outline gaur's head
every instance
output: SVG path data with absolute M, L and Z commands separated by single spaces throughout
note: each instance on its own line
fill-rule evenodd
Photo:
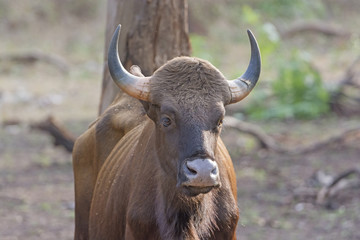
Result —
M 118 53 L 118 41 L 120 29 L 120 24 L 114 34 L 109 48 L 108 63 L 111 75 L 117 85 L 125 92 L 131 96 L 141 100 L 149 118 L 155 123 L 156 150 L 158 154 L 162 171 L 177 181 L 177 187 L 188 196 L 195 196 L 201 193 L 206 193 L 220 186 L 220 178 L 218 166 L 218 161 L 216 157 L 217 145 L 222 126 L 226 105 L 238 102 L 248 95 L 255 85 L 260 75 L 261 64 L 259 48 L 254 37 L 249 30 L 248 33 L 251 45 L 251 60 L 245 73 L 237 79 L 229 81 L 209 62 L 201 59 L 190 57 L 179 57 L 169 61 L 161 67 L 151 77 L 141 77 L 135 76 L 125 70 L 121 63 Z

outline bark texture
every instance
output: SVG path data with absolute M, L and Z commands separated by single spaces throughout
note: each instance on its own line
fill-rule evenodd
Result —
M 110 75 L 107 64 L 107 53 L 110 40 L 114 31 L 118 24 L 122 25 L 119 43 L 119 52 L 123 65 L 128 69 L 133 65 L 139 65 L 145 76 L 150 76 L 153 72 L 167 61 L 178 56 L 185 56 L 190 54 L 190 46 L 188 34 L 188 9 L 187 0 L 108 0 L 105 49 L 104 60 L 104 67 L 102 83 L 102 89 L 99 110 L 99 114 L 103 113 L 120 91 L 113 82 Z

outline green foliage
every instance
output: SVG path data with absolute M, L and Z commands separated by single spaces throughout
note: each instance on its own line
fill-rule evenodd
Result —
M 253 25 L 259 25 L 261 20 L 260 15 L 256 12 L 250 6 L 246 5 L 245 4 L 242 8 L 242 17 L 244 21 Z
M 264 13 L 270 17 L 275 18 L 273 17 L 280 18 L 295 18 L 293 17 L 309 18 L 325 14 L 325 8 L 323 5 L 322 1 L 315 0 L 268 0 L 266 1 L 255 1 L 255 6 L 260 9 Z
M 279 46 L 279 42 L 280 38 L 276 28 L 272 23 L 266 22 L 262 25 L 263 20 L 261 18 L 259 13 L 258 13 L 249 6 L 245 5 L 242 9 L 242 18 L 244 22 L 250 24 L 256 28 L 256 35 L 258 43 L 261 47 L 261 53 L 263 61 L 267 61 L 268 57 L 272 55 L 276 50 Z
M 264 89 L 258 87 L 253 91 L 251 101 L 246 109 L 246 113 L 252 118 L 261 119 L 271 119 L 276 118 L 280 119 L 299 118 L 315 118 L 328 112 L 329 91 L 323 86 L 321 77 L 318 71 L 312 67 L 309 57 L 302 53 L 291 49 L 288 45 L 285 51 L 277 29 L 271 22 L 266 21 L 266 17 L 273 15 L 289 14 L 289 16 L 279 16 L 284 20 L 290 18 L 293 13 L 295 18 L 301 16 L 308 18 L 320 12 L 323 7 L 320 1 L 282 0 L 256 1 L 256 0 L 245 5 L 243 1 L 230 1 L 231 8 L 227 8 L 226 15 L 219 6 L 218 13 L 223 15 L 221 19 L 227 19 L 225 23 L 220 20 L 221 33 L 218 28 L 211 28 L 209 31 L 210 36 L 206 37 L 195 35 L 190 36 L 194 56 L 206 59 L 223 69 L 222 62 L 222 55 L 228 56 L 232 54 L 231 52 L 226 52 L 226 48 L 220 48 L 227 43 L 234 44 L 240 40 L 246 42 L 247 40 L 244 33 L 239 31 L 234 31 L 241 21 L 242 24 L 248 25 L 255 34 L 260 47 L 262 59 L 262 68 L 264 73 L 268 74 L 267 77 L 263 75 L 260 84 L 264 83 L 265 77 L 269 78 L 269 74 L 277 75 L 276 78 L 269 79 L 269 86 Z M 237 77 L 243 73 L 240 68 L 229 75 L 233 78 Z M 223 65 L 226 67 L 226 60 Z
M 210 49 L 209 44 L 206 40 L 207 39 L 203 36 L 195 34 L 190 34 L 190 39 L 192 50 L 192 55 L 209 61 L 212 62 L 213 58 L 212 59 L 212 55 L 209 50 Z
M 277 79 L 271 83 L 271 94 L 263 94 L 262 97 L 256 96 L 257 100 L 246 110 L 251 118 L 263 119 L 280 118 L 280 119 L 295 118 L 315 118 L 330 111 L 328 103 L 329 99 L 329 93 L 323 85 L 319 72 L 314 68 L 313 68 L 308 59 L 296 52 L 294 52 L 289 60 L 285 62 L 279 67 Z
M 261 49 L 262 60 L 264 69 L 270 69 L 277 72 L 277 78 L 270 83 L 270 91 L 262 90 L 258 88 L 256 89 L 252 104 L 246 110 L 250 117 L 258 119 L 265 119 L 278 118 L 282 119 L 295 118 L 315 118 L 328 111 L 329 92 L 324 88 L 319 72 L 311 66 L 309 57 L 295 50 L 288 60 L 278 54 L 281 49 L 281 44 L 279 35 L 273 24 L 264 21 L 258 13 L 254 9 L 249 6 L 243 6 L 242 11 L 242 18 L 244 22 L 255 26 L 259 45 Z M 274 4 L 270 6 L 281 6 L 288 9 L 295 6 L 304 8 L 303 4 L 310 4 L 300 1 L 278 0 L 272 0 L 261 4 Z M 276 57 L 273 56 L 277 53 Z

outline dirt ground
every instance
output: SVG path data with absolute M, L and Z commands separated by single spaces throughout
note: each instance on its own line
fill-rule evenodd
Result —
M 233 157 L 237 172 L 238 198 L 241 214 L 240 222 L 237 231 L 239 239 L 344 239 L 360 239 L 360 232 L 358 228 L 360 224 L 359 212 L 360 208 L 360 189 L 341 192 L 338 197 L 328 202 L 326 206 L 316 205 L 313 197 L 296 196 L 296 192 L 301 189 L 311 187 L 319 191 L 318 182 L 314 181 L 315 173 L 321 170 L 328 174 L 335 175 L 350 168 L 359 167 L 360 147 L 359 139 L 346 145 L 333 145 L 319 151 L 310 154 L 294 156 L 281 155 L 267 152 L 261 152 L 239 157 Z M 304 134 L 300 143 L 291 143 L 290 145 L 295 146 L 317 138 L 322 133 L 333 130 L 336 125 L 346 124 L 347 120 L 341 124 L 341 120 L 331 123 L 327 122 L 326 126 L 319 129 L 312 128 L 313 134 Z M 288 131 L 287 143 L 291 142 L 293 128 L 305 132 L 310 130 L 301 123 L 287 124 L 283 126 Z M 312 123 L 314 127 L 319 123 Z
M 8 18 L 0 23 L 1 38 L 0 45 L 0 56 L 11 54 L 21 54 L 37 51 L 62 57 L 67 64 L 68 70 L 64 72 L 57 66 L 47 62 L 24 63 L 0 61 L 0 240 L 35 239 L 53 240 L 73 238 L 74 224 L 74 194 L 71 155 L 62 148 L 53 146 L 51 137 L 45 133 L 29 128 L 31 123 L 42 121 L 50 114 L 60 121 L 76 136 L 80 135 L 96 117 L 101 83 L 105 17 L 105 6 L 100 8 L 97 15 L 86 16 L 88 21 L 80 21 L 75 17 L 70 17 L 59 20 L 59 15 L 68 10 L 62 6 L 55 10 L 36 0 L 21 5 L 22 12 L 29 12 L 34 15 L 21 15 L 15 3 L 8 10 Z M 237 231 L 238 239 L 245 240 L 267 239 L 272 240 L 301 240 L 305 239 L 350 240 L 360 240 L 360 188 L 344 191 L 324 206 L 315 205 L 314 197 L 296 194 L 303 189 L 318 191 L 322 188 L 315 175 L 320 172 L 327 177 L 336 175 L 350 168 L 360 167 L 360 136 L 350 137 L 343 142 L 330 145 L 318 151 L 300 155 L 286 155 L 258 149 L 257 143 L 253 138 L 230 129 L 224 129 L 223 138 L 232 156 L 237 175 L 238 203 L 241 214 Z M 294 148 L 332 135 L 347 127 L 358 125 L 360 117 L 341 117 L 330 115 L 316 120 L 306 121 L 273 121 L 253 122 L 261 127 L 281 144 Z M 332 65 L 321 65 L 321 70 L 327 74 Z M 0 0 L 0 8 L 4 6 L 5 1 Z M 52 15 L 46 16 L 49 9 L 53 11 Z M 0 10 L 0 19 L 6 12 Z M 342 59 L 347 57 L 338 53 Z

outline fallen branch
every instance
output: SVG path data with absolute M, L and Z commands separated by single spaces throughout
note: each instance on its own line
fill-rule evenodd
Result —
M 292 193 L 290 200 L 298 202 L 306 202 L 322 206 L 329 209 L 333 209 L 338 207 L 342 204 L 336 202 L 347 197 L 347 194 L 343 191 L 352 189 L 355 190 L 360 189 L 360 168 L 352 168 L 342 172 L 336 176 L 326 175 L 321 171 L 318 171 L 311 179 L 321 186 L 302 186 L 294 189 Z M 353 175 L 358 177 L 349 179 Z M 326 181 L 322 181 L 324 180 L 324 176 L 326 179 Z M 354 195 L 353 193 L 348 196 Z M 310 183 L 309 181 L 306 182 Z
M 280 153 L 293 155 L 304 154 L 316 151 L 326 147 L 328 145 L 340 142 L 347 138 L 350 135 L 355 133 L 360 132 L 360 126 L 352 127 L 344 130 L 325 139 L 303 146 L 295 148 L 291 148 L 280 145 L 271 136 L 266 133 L 259 127 L 255 125 L 248 123 L 242 121 L 230 116 L 225 118 L 224 123 L 226 127 L 230 127 L 239 131 L 243 133 L 247 133 L 256 138 L 259 142 L 261 147 L 267 149 Z
M 30 125 L 32 129 L 38 129 L 49 133 L 54 139 L 54 145 L 56 146 L 60 145 L 64 147 L 67 151 L 71 153 L 73 149 L 74 143 L 76 138 L 69 132 L 59 123 L 51 116 L 50 115 L 47 119 L 41 122 L 32 124 Z
M 243 133 L 245 133 L 251 135 L 256 138 L 259 142 L 262 148 L 272 150 L 276 152 L 286 152 L 286 149 L 278 145 L 274 139 L 259 127 L 256 125 L 252 124 L 236 119 L 235 117 L 227 116 L 225 119 L 224 123 L 225 127 L 229 127 L 237 130 Z
M 339 192 L 347 189 L 358 188 L 360 187 L 360 170 L 355 168 L 356 169 L 350 169 L 345 171 L 341 173 L 333 179 L 333 180 L 328 186 L 324 186 L 318 193 L 316 197 L 316 203 L 322 205 L 323 205 L 330 200 L 330 199 L 339 194 Z M 359 179 L 351 180 L 344 180 L 347 178 L 353 175 L 357 175 Z
M 296 35 L 306 33 L 306 32 L 311 33 L 318 33 L 328 36 L 333 37 L 348 38 L 352 37 L 350 32 L 345 30 L 341 27 L 335 26 L 334 25 L 322 22 L 298 22 L 291 25 L 285 30 L 279 31 L 282 38 L 291 38 L 295 36 Z
M 356 127 L 349 128 L 342 131 L 327 138 L 310 144 L 306 146 L 302 146 L 296 149 L 290 149 L 286 152 L 289 154 L 304 154 L 316 151 L 324 148 L 330 145 L 335 143 L 339 143 L 343 141 L 349 136 L 358 132 L 360 132 L 360 126 L 356 126 Z
M 33 52 L 24 53 L 16 54 L 9 54 L 1 56 L 0 57 L 0 62 L 15 62 L 25 64 L 31 64 L 37 62 L 43 62 L 54 66 L 64 73 L 68 73 L 70 68 L 68 64 L 61 57 L 51 54 L 46 54 L 42 52 L 38 51 Z

